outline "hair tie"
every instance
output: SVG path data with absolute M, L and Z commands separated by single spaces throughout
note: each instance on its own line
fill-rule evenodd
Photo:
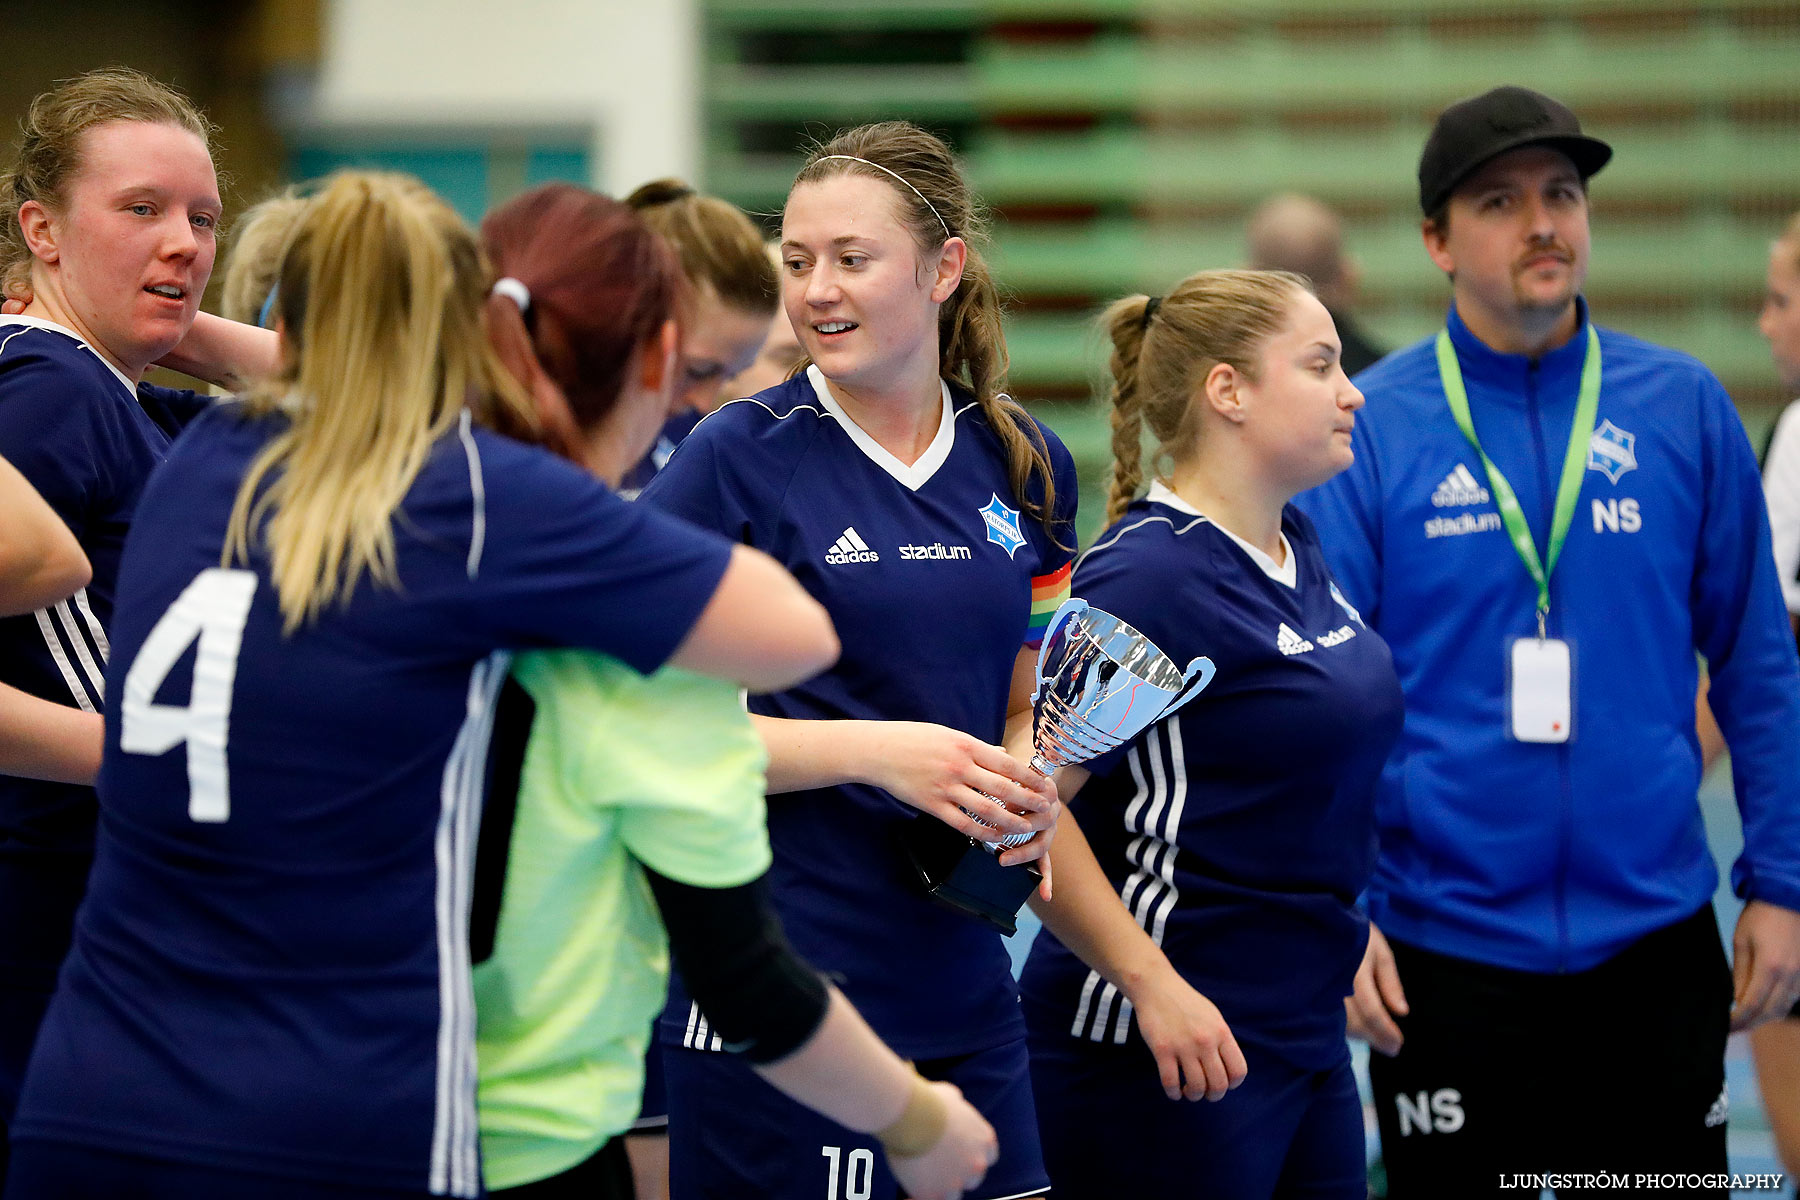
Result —
M 868 165 L 884 172 L 912 191 L 939 221 L 947 239 L 953 236 L 947 223 L 935 207 L 914 185 L 896 172 L 881 164 L 860 157 L 843 154 L 823 155 L 813 162 L 819 162 L 837 159 L 852 161 Z
M 523 282 L 513 277 L 508 276 L 497 279 L 491 288 L 491 294 L 503 296 L 512 300 L 523 315 L 529 312 L 532 302 L 529 290 Z
M 1163 301 L 1161 295 L 1148 298 L 1141 320 L 1141 329 L 1147 330 Z
M 266 329 L 273 328 L 270 324 L 270 319 L 279 295 L 278 286 L 272 286 L 259 310 L 256 321 L 258 327 Z

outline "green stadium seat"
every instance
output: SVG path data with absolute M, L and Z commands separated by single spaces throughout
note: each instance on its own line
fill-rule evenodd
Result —
M 707 99 L 708 185 L 756 212 L 777 212 L 793 175 L 802 132 L 903 115 L 954 136 L 979 194 L 997 211 L 994 267 L 1013 307 L 1008 336 L 1021 397 L 1091 397 L 1107 356 L 1092 316 L 1107 298 L 1162 287 L 1192 270 L 1242 261 L 1241 223 L 1255 204 L 1274 191 L 1308 191 L 1347 213 L 1347 242 L 1362 264 L 1367 326 L 1392 345 L 1428 334 L 1441 319 L 1447 287 L 1420 250 L 1413 170 L 1431 116 L 1447 102 L 1505 81 L 1537 86 L 1568 102 L 1619 154 L 1595 188 L 1595 259 L 1587 289 L 1608 324 L 1697 353 L 1742 397 L 1765 403 L 1771 370 L 1753 319 L 1769 239 L 1786 213 L 1800 207 L 1800 9 L 1745 0 L 1510 0 L 1503 10 L 1431 0 L 855 0 L 824 7 L 799 0 L 704 0 L 714 41 Z M 1105 455 L 1104 411 L 1095 401 L 1054 407 L 1087 458 Z M 789 43 L 803 36 L 816 39 L 797 66 Z

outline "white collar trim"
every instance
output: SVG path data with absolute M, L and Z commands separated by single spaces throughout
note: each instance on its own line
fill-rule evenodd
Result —
M 1297 587 L 1297 563 L 1293 548 L 1283 532 L 1279 534 L 1285 559 L 1279 564 L 1263 550 L 1240 537 L 1215 520 L 1205 518 L 1239 546 L 1263 572 L 1267 577 L 1290 589 Z M 1200 511 L 1173 491 L 1161 479 L 1151 482 L 1146 499 L 1194 516 L 1205 517 Z
M 137 396 L 137 386 L 112 363 L 81 338 L 77 333 L 58 323 L 45 319 L 22 314 L 0 316 L 0 325 L 18 325 L 52 331 L 66 336 L 87 350 L 121 382 L 135 400 Z
M 910 490 L 916 491 L 929 480 L 948 458 L 954 443 L 955 415 L 947 382 L 940 380 L 941 403 L 939 427 L 931 443 L 920 457 L 912 464 L 903 463 L 853 420 L 834 397 L 824 376 L 816 365 L 809 365 L 806 374 L 815 394 L 825 411 L 835 418 L 854 443 L 872 462 Z

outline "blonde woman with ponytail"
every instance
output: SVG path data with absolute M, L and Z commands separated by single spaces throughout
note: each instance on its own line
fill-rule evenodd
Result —
M 838 667 L 805 685 L 750 701 L 769 756 L 771 886 L 786 931 L 802 955 L 832 975 L 879 1035 L 931 1077 L 955 1083 L 998 1131 L 1001 1157 L 971 1197 L 1022 1197 L 1046 1191 L 1010 962 L 995 928 L 930 900 L 900 842 L 914 822 L 992 838 L 995 831 L 1035 835 L 1002 855 L 1004 865 L 1042 859 L 1059 806 L 1054 789 L 1028 769 L 1029 701 L 1041 624 L 1067 592 L 1076 493 L 1071 459 L 1060 443 L 1007 396 L 998 296 L 981 253 L 983 222 L 945 143 L 911 124 L 891 122 L 854 129 L 815 149 L 799 173 L 782 214 L 782 303 L 811 365 L 784 383 L 718 409 L 681 446 L 641 500 L 778 555 L 832 615 L 845 649 Z M 895 1184 L 881 1144 L 791 1104 L 722 1053 L 709 1017 L 677 981 L 661 1027 L 668 1079 L 673 1195 L 894 1195 Z
M 621 500 L 580 468 L 495 430 L 538 436 L 541 395 L 514 379 L 488 341 L 489 316 L 515 289 L 496 283 L 473 233 L 423 185 L 401 176 L 347 173 L 328 182 L 299 218 L 276 276 L 281 368 L 244 398 L 198 417 L 143 495 L 126 550 L 112 644 L 99 843 L 80 925 L 23 1086 L 8 1197 L 473 1197 L 480 1194 L 468 924 L 487 741 L 510 650 L 566 644 L 608 653 L 642 673 L 671 662 L 753 687 L 784 687 L 829 663 L 836 643 L 823 612 L 768 558 Z M 630 358 L 633 375 L 654 390 L 674 367 L 675 326 L 665 321 Z
M 1162 298 L 1137 296 L 1115 303 L 1101 318 L 1110 338 L 1115 462 L 1106 529 L 1084 557 L 1073 581 L 1081 597 L 1135 626 L 1178 662 L 1210 655 L 1218 675 L 1201 697 L 1121 748 L 1057 775 L 1068 805 L 1058 843 L 1056 896 L 1035 906 L 1045 925 L 1021 975 L 1034 1087 L 1052 1179 L 1075 1196 L 1207 1196 L 1226 1200 L 1361 1200 L 1365 1190 L 1361 1114 L 1345 1044 L 1344 1006 L 1369 928 L 1355 904 L 1372 868 L 1374 780 L 1400 725 L 1401 699 L 1389 651 L 1336 590 L 1311 525 L 1290 500 L 1350 465 L 1350 431 L 1363 400 L 1340 366 L 1341 343 L 1328 313 L 1299 277 L 1278 272 L 1208 271 L 1187 278 Z M 1157 447 L 1146 490 L 1141 445 L 1147 427 Z

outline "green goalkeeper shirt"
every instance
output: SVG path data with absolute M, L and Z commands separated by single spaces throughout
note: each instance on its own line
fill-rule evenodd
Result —
M 560 1173 L 586 1159 L 634 1120 L 651 1022 L 663 1004 L 668 966 L 667 940 L 643 868 L 696 887 L 732 887 L 751 882 L 768 870 L 771 859 L 765 821 L 763 747 L 733 686 L 670 668 L 646 678 L 612 659 L 582 651 L 560 650 L 519 655 L 512 674 L 537 706 L 523 758 L 493 952 L 472 974 L 478 1015 L 479 1115 L 485 1178 L 490 1189 L 514 1187 Z

